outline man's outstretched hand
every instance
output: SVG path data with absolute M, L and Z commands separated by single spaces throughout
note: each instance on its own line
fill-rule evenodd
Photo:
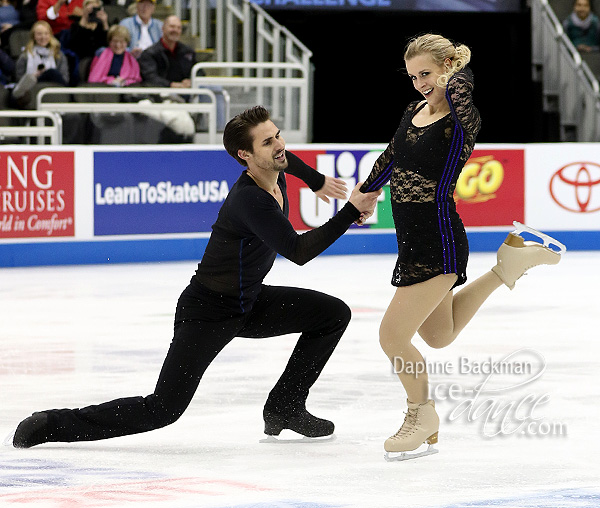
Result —
M 342 199 L 347 199 L 347 187 L 346 182 L 338 178 L 334 178 L 329 176 L 325 176 L 325 181 L 322 187 L 317 191 L 315 193 L 318 197 L 327 203 L 330 202 L 329 198 Z

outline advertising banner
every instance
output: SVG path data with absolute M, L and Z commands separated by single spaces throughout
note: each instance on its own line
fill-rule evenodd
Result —
M 24 266 L 180 260 L 201 258 L 221 206 L 243 168 L 220 147 L 200 146 L 121 146 L 35 147 L 7 146 L 0 150 L 0 266 Z M 458 178 L 454 198 L 466 228 L 471 251 L 495 251 L 516 220 L 554 236 L 571 250 L 600 249 L 600 143 L 562 143 L 522 145 L 477 145 Z M 346 180 L 349 191 L 368 176 L 386 144 L 292 145 L 288 148 L 321 173 Z M 374 214 L 363 227 L 354 226 L 327 250 L 328 254 L 394 253 L 397 248 L 391 206 L 389 185 L 385 185 Z M 346 203 L 341 200 L 321 201 L 300 179 L 287 175 L 291 223 L 299 233 L 325 224 Z
M 115 152 L 94 152 L 94 232 L 95 236 L 210 232 L 222 203 L 243 169 L 223 150 L 205 151 Z
M 524 149 L 475 149 L 463 169 L 458 179 L 454 195 L 458 211 L 466 227 L 487 226 L 512 226 L 513 221 L 524 222 L 525 195 L 524 188 Z
M 359 181 L 364 181 L 368 176 L 373 166 L 383 149 L 351 149 L 341 150 L 331 149 L 315 150 L 293 149 L 293 153 L 321 173 L 327 176 L 340 178 L 346 181 L 349 193 Z M 292 176 L 287 175 L 288 195 L 290 206 L 290 221 L 296 230 L 305 230 L 317 227 L 327 222 L 340 209 L 344 206 L 345 201 L 333 199 L 328 204 L 321 200 L 300 180 Z M 386 186 L 374 214 L 361 229 L 372 229 L 393 228 L 389 203 L 389 186 Z M 357 228 L 354 224 L 351 228 Z
M 75 232 L 74 199 L 74 151 L 0 151 L 0 238 L 44 238 L 73 236 Z
M 524 222 L 524 149 L 479 149 L 474 151 L 458 179 L 454 197 L 457 203 L 457 208 L 466 227 L 485 226 L 512 226 L 513 221 Z M 358 181 L 364 181 L 371 171 L 374 163 L 384 149 L 375 149 L 363 150 L 293 150 L 300 158 L 323 174 L 344 179 L 351 191 Z M 335 200 L 328 204 L 317 198 L 304 183 L 293 177 L 288 177 L 288 192 L 290 203 L 290 219 L 295 229 L 304 230 L 320 226 L 332 217 L 346 203 Z M 381 196 L 375 213 L 361 229 L 393 229 L 389 187 L 387 183 Z
M 526 218 L 534 227 L 552 230 L 600 230 L 600 152 L 597 144 L 569 144 L 559 145 L 535 145 L 527 148 L 526 209 Z

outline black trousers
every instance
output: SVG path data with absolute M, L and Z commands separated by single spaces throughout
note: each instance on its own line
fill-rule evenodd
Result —
M 351 313 L 347 305 L 337 298 L 312 290 L 264 285 L 251 311 L 246 314 L 229 315 L 220 307 L 201 299 L 191 284 L 182 294 L 178 302 L 174 328 L 174 337 L 165 360 L 154 392 L 148 396 L 123 398 L 79 409 L 60 409 L 48 410 L 48 440 L 64 442 L 97 440 L 149 431 L 171 424 L 181 416 L 192 400 L 203 374 L 222 349 L 235 337 L 262 338 L 294 333 L 301 334 L 284 372 L 267 398 L 265 409 L 284 414 L 303 408 L 311 386 L 315 383 L 350 321 Z

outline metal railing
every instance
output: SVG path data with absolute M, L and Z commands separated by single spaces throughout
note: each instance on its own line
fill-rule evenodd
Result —
M 173 8 L 175 14 L 184 21 L 188 21 L 187 35 L 199 37 L 200 49 L 215 49 L 215 61 L 297 62 L 308 69 L 312 52 L 296 37 L 288 29 L 281 25 L 261 7 L 247 0 L 167 0 L 163 0 L 163 4 Z
M 29 144 L 32 138 L 36 138 L 36 144 L 45 144 L 48 139 L 50 144 L 62 144 L 62 119 L 59 114 L 47 111 L 35 111 L 5 110 L 0 112 L 0 117 L 11 120 L 16 119 L 26 119 L 29 125 L 16 125 L 0 126 L 0 139 L 11 138 L 24 139 L 25 143 Z M 50 120 L 52 125 L 45 125 L 46 120 Z M 35 120 L 35 124 L 30 124 Z
M 192 68 L 192 87 L 220 87 L 228 93 L 230 100 L 227 111 L 227 118 L 257 104 L 263 105 L 269 109 L 272 119 L 283 131 L 288 142 L 299 143 L 309 142 L 309 82 L 305 67 L 298 63 L 260 63 L 238 62 L 200 62 Z M 197 75 L 202 70 L 207 76 Z
M 532 0 L 531 6 L 532 48 L 532 79 L 542 82 L 544 111 L 558 112 L 560 119 L 560 131 L 561 141 L 600 141 L 600 86 L 597 78 L 564 32 L 561 24 L 547 0 Z
M 312 53 L 304 44 L 285 27 L 280 24 L 261 7 L 247 0 L 162 0 L 165 5 L 173 7 L 174 13 L 183 20 L 188 22 L 187 35 L 199 37 L 199 49 L 214 49 L 214 62 L 276 63 L 296 64 L 303 68 L 303 76 L 307 81 L 307 95 L 301 106 L 305 111 L 307 125 L 304 143 L 311 140 L 313 69 L 311 61 Z M 243 69 L 245 77 L 260 77 L 260 73 L 252 75 L 252 65 Z M 292 67 L 288 67 L 286 76 L 290 78 Z
M 158 87 L 126 87 L 122 88 L 110 87 L 51 87 L 41 89 L 37 95 L 37 111 L 49 111 L 57 113 L 120 113 L 124 112 L 144 114 L 150 112 L 173 111 L 182 111 L 192 114 L 196 113 L 208 115 L 208 134 L 198 133 L 194 134 L 194 141 L 199 142 L 217 143 L 217 106 L 215 93 L 211 90 L 202 88 L 184 88 L 178 89 Z M 135 97 L 157 96 L 168 97 L 173 95 L 190 96 L 190 102 L 181 103 L 175 102 L 163 103 L 116 102 L 112 101 L 103 102 L 97 101 L 101 95 L 112 96 L 117 95 Z M 94 102 L 43 102 L 46 98 L 53 95 L 83 95 L 94 96 Z M 207 97 L 210 102 L 194 102 L 201 97 Z

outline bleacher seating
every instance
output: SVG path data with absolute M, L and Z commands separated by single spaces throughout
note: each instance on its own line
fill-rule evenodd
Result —
M 288 72 L 256 74 L 256 70 L 251 71 L 252 63 L 289 63 L 302 67 L 303 89 L 310 90 L 312 78 L 311 52 L 257 5 L 246 0 L 190 0 L 184 7 L 180 1 L 159 0 L 153 17 L 161 19 L 174 13 L 182 19 L 183 31 L 181 41 L 196 50 L 198 62 L 242 62 L 247 68 L 241 80 L 247 79 L 250 75 L 283 79 L 293 76 Z M 69 89 L 60 89 L 60 95 L 46 96 L 43 103 L 56 103 L 56 109 L 63 117 L 63 142 L 144 143 L 138 134 L 154 132 L 153 119 L 138 113 L 134 105 L 132 111 L 106 112 L 92 108 L 86 112 L 59 111 L 60 105 L 73 104 L 110 103 L 109 97 L 104 94 L 69 94 Z M 278 82 L 277 87 L 266 84 L 263 88 L 266 94 L 248 101 L 246 105 L 254 105 L 259 97 L 268 108 L 270 100 L 277 119 L 283 125 L 293 125 L 291 136 L 297 142 L 309 142 L 310 94 L 296 91 L 292 101 L 287 95 L 290 91 L 283 86 L 289 82 Z M 29 38 L 29 30 L 16 30 L 10 37 L 9 50 L 12 57 L 17 60 Z M 86 83 L 91 59 L 78 60 L 71 82 L 78 87 L 92 88 Z M 128 7 L 119 4 L 105 5 L 111 25 L 135 11 L 135 3 L 130 3 Z M 210 142 L 215 137 L 207 130 L 207 123 L 200 118 L 196 123 L 201 130 L 188 141 Z M 114 104 L 135 103 L 140 97 L 128 97 L 129 92 L 126 86 L 112 98 Z M 219 128 L 224 126 L 224 110 L 229 114 L 229 94 L 225 88 L 219 95 L 221 114 Z M 38 83 L 31 101 L 26 107 L 33 110 L 39 106 L 39 91 L 57 86 Z M 182 142 L 177 136 L 168 136 L 162 135 L 148 135 L 146 142 Z M 8 89 L 1 88 L 0 101 L 2 109 L 8 110 L 16 106 L 10 102 Z M 236 98 L 235 114 L 244 103 L 239 99 L 239 81 L 230 87 Z M 15 126 L 32 125 L 31 120 L 15 116 L 13 122 Z M 217 89 L 222 83 L 205 81 L 193 85 Z M 281 101 L 300 103 L 301 112 L 283 106 Z M 212 71 L 214 79 L 232 76 L 230 67 L 225 77 Z M 0 125 L 10 122 L 10 117 L 6 115 L 0 119 Z M 113 132 L 97 133 L 104 128 Z M 140 120 L 145 124 L 140 129 Z M 303 99 L 298 102 L 299 93 Z
M 126 7 L 118 5 L 105 4 L 104 9 L 107 13 L 109 25 L 117 24 L 123 19 L 129 16 L 129 13 Z
M 18 29 L 13 31 L 9 37 L 9 55 L 15 60 L 20 56 L 24 49 L 29 39 L 29 30 L 22 29 Z

